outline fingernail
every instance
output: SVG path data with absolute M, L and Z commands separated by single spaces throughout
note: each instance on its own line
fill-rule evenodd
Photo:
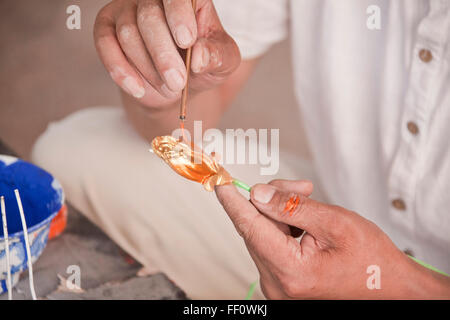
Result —
M 175 32 L 175 36 L 179 45 L 186 47 L 190 45 L 192 43 L 193 39 L 192 35 L 189 29 L 184 25 L 179 25 Z
M 208 48 L 206 46 L 202 45 L 201 50 L 201 54 L 199 55 L 195 55 L 192 59 L 192 61 L 191 68 L 194 73 L 199 73 L 203 70 L 209 65 L 210 57 L 210 52 Z
M 269 203 L 273 196 L 275 192 L 275 188 L 271 186 L 267 185 L 257 185 L 252 188 L 253 193 L 253 197 L 256 201 L 264 204 Z
M 174 69 L 169 69 L 168 71 L 164 72 L 163 76 L 164 76 L 165 81 L 170 89 L 173 91 L 177 92 L 183 89 L 184 87 L 184 78 L 180 72 L 178 70 Z
M 132 95 L 136 98 L 141 98 L 145 95 L 145 91 L 144 87 L 140 86 L 136 80 L 132 77 L 131 76 L 127 76 L 123 81 L 123 85 L 126 90 Z
M 210 58 L 210 54 L 209 49 L 205 46 L 204 45 L 202 52 L 202 67 L 204 68 L 208 66 Z

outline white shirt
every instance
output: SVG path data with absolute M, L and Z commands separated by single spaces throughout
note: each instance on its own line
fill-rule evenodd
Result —
M 416 257 L 450 273 L 450 18 L 450 0 L 398 0 L 394 1 L 368 0 L 215 0 L 216 7 L 226 30 L 231 34 L 238 44 L 244 59 L 249 59 L 263 54 L 272 44 L 285 38 L 291 32 L 296 94 L 322 189 L 330 202 L 357 212 L 380 226 L 402 250 L 410 249 Z M 365 23 L 370 16 L 366 11 L 371 4 L 380 7 L 381 30 L 370 30 Z

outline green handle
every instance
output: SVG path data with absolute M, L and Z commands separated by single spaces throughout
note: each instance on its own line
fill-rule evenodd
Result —
M 243 182 L 236 179 L 235 179 L 231 182 L 238 187 L 239 187 L 249 192 L 250 192 L 251 188 L 250 186 Z
M 256 282 L 251 283 L 249 290 L 245 299 L 246 300 L 251 300 L 251 299 L 253 295 L 258 281 L 254 281 Z

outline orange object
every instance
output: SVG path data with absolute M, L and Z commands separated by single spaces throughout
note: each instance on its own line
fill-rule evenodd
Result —
M 296 194 L 295 196 L 291 197 L 286 203 L 285 207 L 282 213 L 283 214 L 289 212 L 290 217 L 291 216 L 298 205 L 299 203 L 299 198 Z
M 201 151 L 195 151 L 196 148 L 192 142 L 190 147 L 185 141 L 180 141 L 171 136 L 161 136 L 153 139 L 152 144 L 153 151 L 171 167 L 176 172 L 180 175 L 188 179 L 201 183 L 207 191 L 212 191 L 216 185 L 221 185 L 229 183 L 232 183 L 233 179 L 225 169 L 217 163 L 215 159 L 206 155 Z
M 185 132 L 184 120 L 180 120 L 180 127 L 182 135 L 181 134 L 180 141 L 183 141 L 188 142 L 186 137 Z
M 62 233 L 65 229 L 67 224 L 67 207 L 64 203 L 57 215 L 53 218 L 50 225 L 49 236 L 48 235 L 49 240 L 56 237 Z

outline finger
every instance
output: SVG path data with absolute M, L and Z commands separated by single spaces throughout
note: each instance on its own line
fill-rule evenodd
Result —
M 283 190 L 290 192 L 298 193 L 307 197 L 308 197 L 312 194 L 313 190 L 313 184 L 311 181 L 305 180 L 293 180 L 275 179 L 277 180 L 273 180 L 268 183 L 269 184 Z
M 191 0 L 163 0 L 166 18 L 173 37 L 180 48 L 187 48 L 191 46 L 195 41 L 197 37 L 197 27 L 196 18 L 194 12 L 193 4 Z
M 168 98 L 173 98 L 176 94 L 168 89 L 167 85 L 164 82 L 159 75 L 147 50 L 138 29 L 137 22 L 137 13 L 136 15 L 137 5 L 133 2 L 126 2 L 126 5 L 117 16 L 116 25 L 116 31 L 118 40 L 123 51 L 128 59 L 153 88 L 163 95 Z
M 112 10 L 108 6 L 102 9 L 96 19 L 94 30 L 94 37 L 96 48 L 100 58 L 106 69 L 110 74 L 115 83 L 125 91 L 136 98 L 142 98 L 145 94 L 144 84 L 142 79 L 138 73 L 130 64 L 124 55 L 116 37 L 116 33 Z
M 198 38 L 192 49 L 192 62 L 191 69 L 195 74 L 204 73 L 208 73 L 218 77 L 225 77 L 233 72 L 240 64 L 241 58 L 239 49 L 235 42 L 225 31 L 221 23 L 212 1 L 199 1 L 198 7 L 200 11 L 196 17 L 199 22 L 197 26 Z
M 217 197 L 219 201 L 234 224 L 237 230 L 245 240 L 252 240 L 251 237 L 256 233 L 265 232 L 266 234 L 273 232 L 278 236 L 279 232 L 272 223 L 270 223 L 268 219 L 259 213 L 253 205 L 232 185 L 226 185 L 222 186 L 217 186 L 215 189 Z
M 220 79 L 228 76 L 239 66 L 241 59 L 239 50 L 233 39 L 229 35 L 222 31 L 218 31 L 213 34 L 208 36 L 208 38 L 199 38 L 193 47 L 191 69 L 194 74 L 201 74 L 208 73 L 212 74 Z
M 184 88 L 186 81 L 186 72 L 184 63 L 173 40 L 168 26 L 166 20 L 162 5 L 159 0 L 142 0 L 138 2 L 137 17 L 139 31 L 149 52 L 153 62 L 159 74 L 169 89 L 177 94 Z
M 257 184 L 251 188 L 251 201 L 260 212 L 277 221 L 300 228 L 326 243 L 330 244 L 332 240 L 338 237 L 340 233 L 345 232 L 343 229 L 347 226 L 349 215 L 345 214 L 345 210 L 336 206 L 332 206 L 316 201 L 310 199 L 300 194 L 291 192 L 284 191 L 273 186 L 264 184 Z
M 283 190 L 301 194 L 308 197 L 312 194 L 313 190 L 313 185 L 311 181 L 306 180 L 294 181 L 296 180 L 291 180 L 275 179 L 277 180 L 272 180 L 269 184 Z M 298 238 L 303 234 L 304 230 L 293 226 L 289 226 L 290 233 L 294 238 Z
M 261 288 L 266 298 L 275 299 L 281 299 L 285 298 L 284 294 L 280 289 L 276 280 L 273 274 L 268 267 L 256 253 L 253 248 L 246 244 L 248 251 L 258 270 L 260 276 L 260 280 Z
M 292 248 L 286 244 L 291 240 L 296 241 L 293 237 L 288 236 L 278 229 L 274 222 L 261 215 L 249 201 L 241 195 L 237 189 L 232 185 L 225 185 L 215 187 L 217 197 L 235 226 L 238 232 L 244 239 L 250 251 L 253 251 L 259 258 L 263 264 L 269 264 L 274 271 L 286 269 L 285 262 L 292 252 Z

